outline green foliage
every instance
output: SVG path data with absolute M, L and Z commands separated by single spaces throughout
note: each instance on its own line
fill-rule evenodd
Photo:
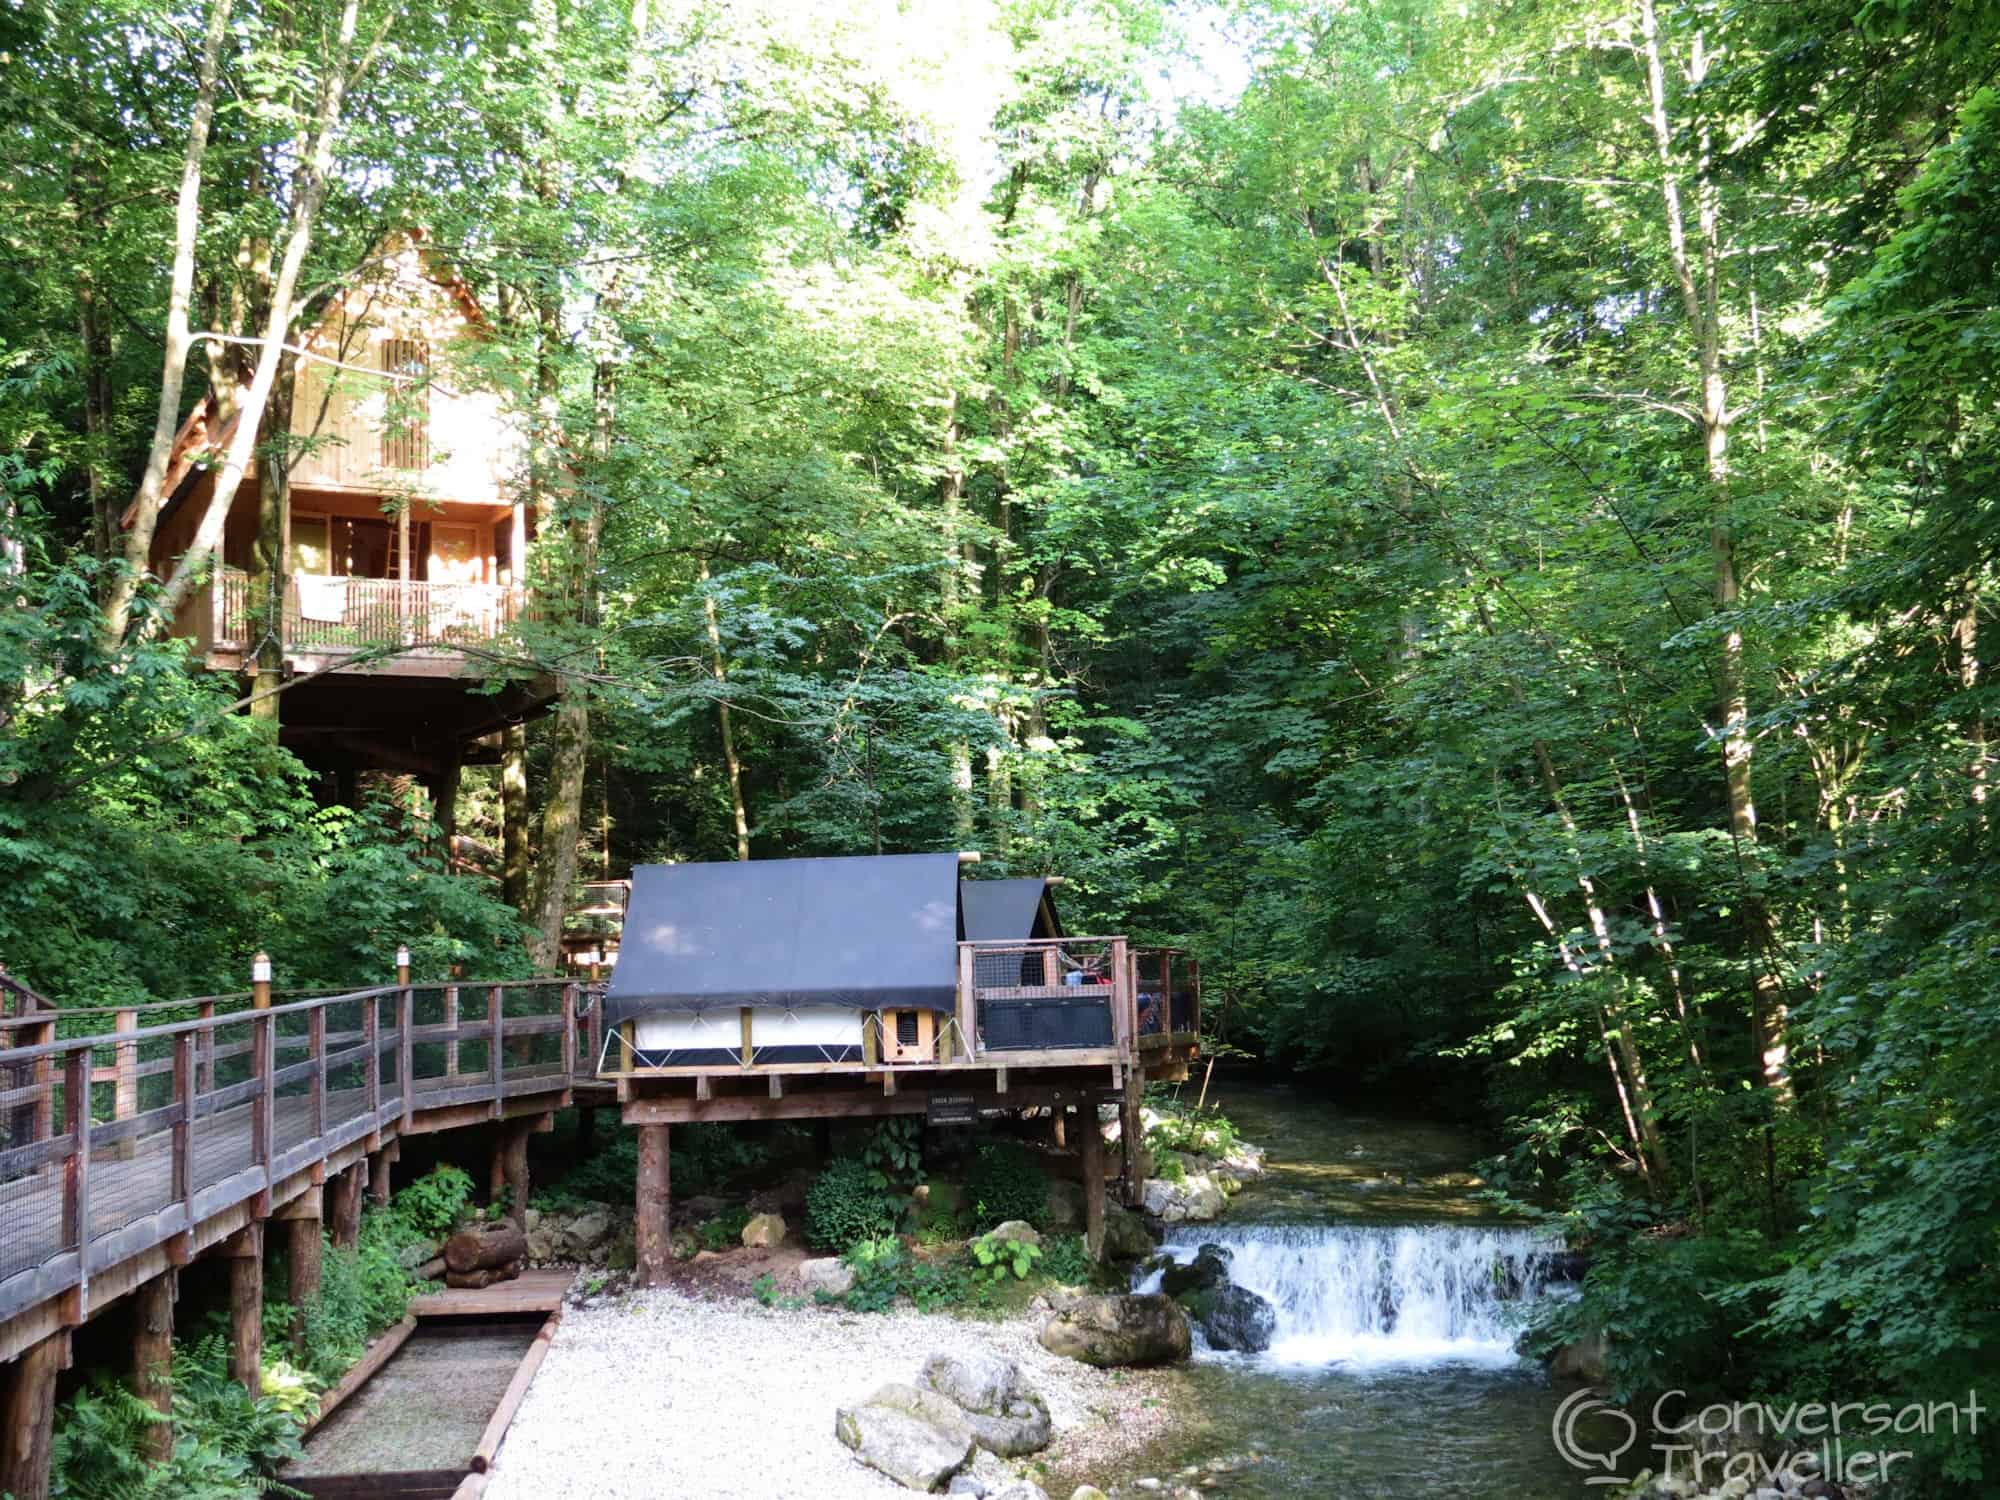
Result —
M 1172 1100 L 1149 1101 L 1159 1112 L 1159 1118 L 1146 1132 L 1147 1147 L 1155 1153 L 1172 1152 L 1218 1157 L 1228 1155 L 1239 1139 L 1234 1124 L 1217 1107 L 1199 1110 Z
M 858 1158 L 838 1158 L 809 1187 L 806 1200 L 805 1230 L 808 1241 L 818 1248 L 844 1252 L 859 1242 L 890 1233 L 895 1228 L 901 1197 L 892 1190 L 885 1176 Z
M 1085 1237 L 1081 1235 L 1044 1237 L 1039 1272 L 1052 1283 L 1065 1286 L 1077 1286 L 1094 1284 L 1102 1269 L 1090 1255 Z
M 747 1207 L 738 1205 L 702 1223 L 697 1232 L 703 1247 L 709 1250 L 718 1251 L 739 1245 L 742 1233 L 749 1223 L 751 1216 Z
M 460 1168 L 443 1164 L 394 1193 L 392 1212 L 412 1237 L 441 1238 L 449 1236 L 459 1223 L 472 1199 L 474 1187 L 471 1177 Z
M 878 1312 L 888 1311 L 899 1297 L 908 1297 L 920 1311 L 933 1312 L 980 1301 L 981 1287 L 964 1257 L 929 1258 L 911 1255 L 894 1236 L 885 1236 L 859 1241 L 843 1257 L 855 1276 L 854 1286 L 840 1299 L 851 1311 Z
M 982 1231 L 1009 1220 L 1021 1220 L 1040 1228 L 1047 1215 L 1047 1180 L 1035 1155 L 1019 1144 L 1008 1140 L 995 1140 L 980 1147 L 968 1175 L 966 1197 L 973 1205 L 974 1226 Z
M 861 1150 L 861 1159 L 872 1169 L 889 1181 L 914 1186 L 923 1181 L 922 1152 L 924 1124 L 920 1119 L 913 1117 L 892 1117 L 879 1123 L 870 1133 Z
M 1042 1260 L 1043 1252 L 1040 1246 L 1021 1239 L 1001 1239 L 989 1234 L 971 1241 L 967 1248 L 973 1261 L 990 1281 L 999 1282 L 1011 1275 L 1017 1280 L 1026 1280 Z

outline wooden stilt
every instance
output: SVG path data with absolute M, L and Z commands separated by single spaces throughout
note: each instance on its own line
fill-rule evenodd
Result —
M 1144 1180 L 1149 1170 L 1144 1143 L 1144 1131 L 1141 1115 L 1143 1096 L 1143 1081 L 1137 1069 L 1133 1068 L 1126 1071 L 1121 1104 L 1121 1142 L 1123 1158 L 1122 1193 L 1125 1206 L 1134 1206 L 1140 1201 Z
M 1105 1238 L 1105 1187 L 1103 1130 L 1095 1104 L 1087 1104 L 1079 1108 L 1076 1125 L 1085 1196 L 1086 1244 L 1092 1258 L 1102 1260 Z
M 639 1151 L 636 1216 L 636 1272 L 641 1286 L 663 1285 L 670 1262 L 670 1198 L 669 1125 L 643 1125 L 638 1128 Z
M 1051 1108 L 1051 1144 L 1058 1149 L 1066 1149 L 1066 1109 L 1061 1107 Z
M 261 1347 L 263 1302 L 262 1225 L 255 1222 L 225 1241 L 220 1253 L 229 1260 L 230 1301 L 230 1376 L 255 1396 L 261 1394 Z
M 321 1290 L 323 1249 L 321 1210 L 322 1190 L 314 1189 L 293 1205 L 285 1221 L 286 1241 L 287 1299 L 293 1309 L 291 1335 L 296 1350 L 304 1351 L 304 1312 L 308 1304 L 317 1299 Z
M 358 1163 L 333 1177 L 327 1208 L 328 1227 L 333 1246 L 337 1249 L 353 1249 L 358 1243 L 363 1187 L 366 1170 L 364 1163 Z
M 370 1200 L 378 1208 L 387 1207 L 390 1200 L 392 1183 L 391 1164 L 392 1156 L 390 1151 L 386 1148 L 369 1156 L 368 1161 L 368 1184 Z
M 68 1331 L 60 1331 L 26 1348 L 14 1363 L 0 1403 L 0 1494 L 10 1494 L 14 1500 L 48 1500 L 53 1418 L 57 1377 L 70 1361 Z
M 165 1417 L 171 1414 L 172 1385 L 171 1372 L 174 1303 L 177 1297 L 177 1272 L 171 1269 L 140 1284 L 134 1298 L 133 1384 L 138 1397 Z M 172 1455 L 174 1430 L 168 1421 L 152 1425 L 144 1437 L 144 1455 L 153 1462 L 163 1462 Z
M 530 1185 L 528 1150 L 533 1121 L 529 1120 L 508 1122 L 504 1156 L 506 1180 L 510 1196 L 510 1214 L 516 1223 L 525 1227 L 525 1215 L 529 1201 Z

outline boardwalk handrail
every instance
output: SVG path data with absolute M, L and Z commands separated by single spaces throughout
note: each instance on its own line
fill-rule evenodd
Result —
M 90 1276 L 182 1235 L 249 1198 L 268 1204 L 273 1188 L 363 1140 L 371 1151 L 421 1109 L 486 1106 L 499 1118 L 509 1098 L 567 1095 L 578 1073 L 578 1021 L 595 1030 L 579 1001 L 585 985 L 560 978 L 377 985 L 216 1014 L 214 997 L 168 1004 L 197 1005 L 209 1014 L 139 1027 L 132 1007 L 115 1008 L 122 1024 L 114 1031 L 57 1039 L 60 1019 L 95 1011 L 43 1011 L 29 1019 L 39 1033 L 28 1045 L 0 1047 L 0 1322 L 58 1295 L 75 1300 L 65 1319 L 87 1317 Z M 485 996 L 461 1018 L 457 1001 L 467 989 Z

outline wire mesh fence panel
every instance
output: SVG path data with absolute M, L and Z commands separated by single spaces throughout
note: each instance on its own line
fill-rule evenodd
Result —
M 562 999 L 561 985 L 545 983 L 503 986 L 502 1004 L 505 1019 L 509 1023 L 504 1044 L 504 1070 L 508 1078 L 545 1077 L 561 1072 L 564 1059 L 561 1029 Z
M 1114 964 L 1112 944 L 1106 939 L 1017 944 L 982 943 L 972 946 L 972 974 L 982 1049 L 989 1051 L 1059 1050 L 1110 1047 L 1116 1039 Z
M 207 1057 L 196 1064 L 204 1076 L 204 1085 L 197 1097 L 193 1142 L 193 1185 L 198 1190 L 218 1183 L 253 1164 L 252 1098 L 257 1091 L 251 1086 L 257 1075 L 256 1023 L 245 1013 L 222 1019 L 204 1034 Z
M 326 1129 L 331 1133 L 366 1115 L 369 1109 L 366 1088 L 367 1071 L 365 1018 L 369 1000 L 342 999 L 328 1002 L 321 1007 L 325 1027 L 326 1064 L 325 1107 Z
M 8 1063 L 0 1052 L 0 1132 L 0 1198 L 6 1205 L 0 1216 L 0 1280 L 40 1263 L 61 1248 L 63 1164 L 59 1158 L 38 1161 L 32 1148 L 61 1137 L 67 1129 L 59 1059 L 45 1056 Z M 45 1032 L 39 1027 L 14 1030 L 15 1048 L 38 1044 Z

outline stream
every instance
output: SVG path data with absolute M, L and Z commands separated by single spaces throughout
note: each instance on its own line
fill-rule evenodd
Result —
M 1553 1449 L 1550 1426 L 1561 1397 L 1537 1364 L 1514 1355 L 1518 1304 L 1497 1294 L 1504 1282 L 1530 1298 L 1543 1292 L 1545 1244 L 1532 1232 L 1495 1219 L 1476 1196 L 1476 1142 L 1447 1128 L 1344 1113 L 1299 1090 L 1235 1084 L 1216 1099 L 1243 1137 L 1268 1149 L 1267 1176 L 1234 1198 L 1223 1222 L 1173 1228 L 1165 1249 L 1184 1261 L 1203 1243 L 1218 1243 L 1232 1251 L 1232 1278 L 1273 1303 L 1278 1321 L 1271 1349 L 1251 1356 L 1198 1349 L 1187 1377 L 1203 1420 L 1177 1442 L 1150 1454 L 1155 1472 L 1255 1449 L 1264 1459 L 1230 1476 L 1226 1493 L 1255 1500 L 1308 1496 L 1353 1500 L 1542 1500 L 1593 1493 Z

